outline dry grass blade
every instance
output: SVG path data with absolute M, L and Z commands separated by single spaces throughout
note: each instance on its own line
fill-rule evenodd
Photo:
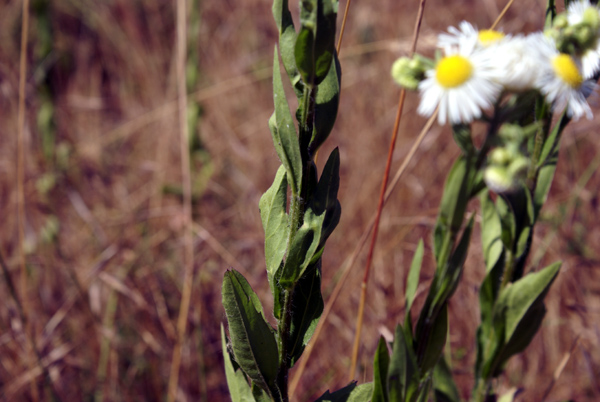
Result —
M 185 74 L 187 41 L 187 24 L 186 11 L 187 5 L 185 0 L 178 0 L 176 7 L 177 47 L 176 46 L 177 55 L 176 59 L 177 67 L 178 99 L 178 119 L 180 134 L 180 149 L 183 195 L 183 209 L 185 222 L 183 229 L 184 256 L 183 260 L 184 270 L 183 289 L 180 304 L 177 325 L 177 339 L 173 353 L 171 368 L 168 386 L 168 402 L 175 401 L 177 392 L 182 349 L 185 338 L 187 319 L 191 298 L 193 278 L 193 247 L 192 228 L 190 163 L 188 144 L 189 138 L 187 119 L 187 102 Z
M 369 249 L 366 262 L 363 280 L 361 284 L 361 291 L 354 342 L 352 352 L 351 365 L 348 378 L 350 382 L 354 378 L 358 357 L 361 333 L 364 314 L 364 308 L 366 300 L 367 288 L 374 250 L 377 240 L 378 229 L 382 211 L 385 203 L 385 196 L 391 168 L 392 159 L 398 134 L 406 94 L 406 90 L 403 87 L 400 94 L 395 122 L 388 152 L 388 156 L 382 182 L 378 206 Z M 411 55 L 415 52 L 425 6 L 425 0 L 420 0 L 419 9 L 415 24 L 411 49 Z

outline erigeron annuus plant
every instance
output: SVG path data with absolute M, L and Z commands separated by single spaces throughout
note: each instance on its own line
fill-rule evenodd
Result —
M 477 332 L 477 356 L 474 370 L 475 384 L 471 399 L 475 401 L 496 400 L 492 381 L 498 377 L 509 359 L 527 347 L 539 329 L 545 313 L 544 298 L 560 269 L 559 261 L 538 271 L 527 266 L 535 225 L 550 188 L 556 167 L 562 132 L 571 120 L 593 116 L 586 99 L 593 92 L 600 65 L 600 11 L 587 0 L 568 3 L 566 12 L 555 17 L 554 1 L 548 4 L 546 32 L 513 35 L 487 30 L 479 31 L 466 21 L 438 37 L 438 46 L 442 54 L 434 61 L 420 55 L 399 59 L 392 68 L 392 76 L 401 85 L 420 92 L 421 101 L 417 112 L 428 117 L 439 111 L 438 123 L 451 123 L 454 139 L 463 152 L 448 175 L 434 233 L 434 252 L 437 268 L 424 306 L 414 327 L 411 322 L 410 311 L 422 258 L 422 248 L 416 252 L 406 290 L 406 318 L 403 326 L 397 328 L 391 360 L 382 339 L 375 357 L 375 401 L 399 400 L 406 401 L 427 400 L 431 388 L 437 401 L 459 401 L 460 397 L 452 379 L 450 368 L 441 355 L 448 326 L 446 304 L 459 282 L 473 224 L 473 216 L 464 224 L 467 203 L 473 198 L 479 197 L 485 277 L 480 289 L 481 322 Z M 471 140 L 471 124 L 476 119 L 488 125 L 484 142 L 478 149 Z M 561 115 L 552 126 L 554 111 Z M 505 395 L 506 400 L 512 400 L 515 395 Z
M 560 270 L 560 261 L 539 270 L 527 265 L 535 226 L 554 177 L 562 132 L 571 120 L 592 116 L 586 99 L 593 91 L 600 64 L 600 11 L 587 0 L 569 3 L 566 12 L 557 16 L 553 0 L 548 3 L 546 31 L 527 35 L 477 29 L 466 21 L 438 37 L 439 54 L 434 60 L 420 55 L 400 59 L 392 66 L 392 76 L 402 86 L 420 92 L 419 114 L 437 117 L 439 124 L 451 123 L 454 140 L 462 151 L 448 174 L 433 235 L 433 253 L 436 269 L 424 304 L 414 324 L 411 314 L 424 254 L 423 241 L 418 245 L 409 272 L 405 293 L 406 315 L 390 346 L 381 338 L 374 359 L 373 382 L 358 386 L 354 383 L 336 392 L 323 394 L 319 401 L 461 401 L 450 367 L 443 356 L 448 328 L 448 303 L 460 282 L 475 222 L 474 214 L 467 218 L 467 205 L 474 197 L 479 199 L 485 276 L 480 288 L 481 321 L 476 336 L 477 350 L 472 401 L 497 400 L 493 384 L 510 358 L 527 347 L 539 329 L 545 313 L 544 298 Z M 337 0 L 308 0 L 300 2 L 300 30 L 295 30 L 286 0 L 274 0 L 273 11 L 279 32 L 279 49 L 275 51 L 273 79 L 275 112 L 268 123 L 281 164 L 273 183 L 260 200 L 260 211 L 265 233 L 266 268 L 273 298 L 276 329 L 266 320 L 260 301 L 243 276 L 233 269 L 225 274 L 222 291 L 229 329 L 229 339 L 223 330 L 223 346 L 228 385 L 233 401 L 288 401 L 288 371 L 298 360 L 313 333 L 324 307 L 320 289 L 322 255 L 326 241 L 338 223 L 341 211 L 337 196 L 340 158 L 334 149 L 319 176 L 312 158 L 333 127 L 338 108 L 341 72 L 334 45 Z M 286 99 L 280 68 L 280 58 L 298 101 L 295 124 Z M 486 131 L 483 143 L 477 147 L 472 139 L 472 121 L 485 122 Z M 502 400 L 513 401 L 514 394 L 507 394 Z

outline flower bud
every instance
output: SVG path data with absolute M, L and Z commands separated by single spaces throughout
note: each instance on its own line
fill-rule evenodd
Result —
M 396 82 L 403 87 L 410 90 L 416 90 L 419 84 L 425 77 L 425 72 L 429 67 L 431 62 L 416 54 L 414 58 L 402 57 L 396 60 L 392 66 L 391 75 Z

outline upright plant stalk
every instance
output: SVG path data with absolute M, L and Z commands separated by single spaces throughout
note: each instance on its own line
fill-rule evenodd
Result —
M 378 229 L 382 211 L 384 206 L 392 160 L 399 129 L 406 93 L 403 87 L 400 92 L 396 116 L 389 147 L 378 203 L 370 245 L 367 256 L 363 279 L 361 285 L 361 289 L 355 334 L 352 352 L 351 365 L 349 373 L 349 381 L 354 378 L 358 359 L 365 303 L 366 303 L 367 287 L 370 274 L 371 265 L 375 247 L 377 241 Z M 411 55 L 415 52 L 426 0 L 421 0 L 418 13 L 415 24 L 411 49 Z
M 186 0 L 178 0 L 176 7 L 177 44 L 177 56 L 176 60 L 177 70 L 178 118 L 180 133 L 180 149 L 183 193 L 183 202 L 182 206 L 185 222 L 183 226 L 184 259 L 183 257 L 184 271 L 183 287 L 177 323 L 177 338 L 173 353 L 168 388 L 168 402 L 175 401 L 177 391 L 182 349 L 185 338 L 186 327 L 191 298 L 193 279 L 193 250 L 192 231 L 191 198 L 190 163 L 189 150 L 189 137 L 187 119 L 187 96 L 185 74 L 187 44 L 186 33 L 187 35 Z
M 314 331 L 323 310 L 323 301 L 321 293 L 321 258 L 326 241 L 339 222 L 341 209 L 338 199 L 340 155 L 337 149 L 331 152 L 321 174 L 317 173 L 314 156 L 333 128 L 339 102 L 341 71 L 334 45 L 337 7 L 337 0 L 309 0 L 301 2 L 300 29 L 296 31 L 286 0 L 274 0 L 273 12 L 279 32 L 279 47 L 275 48 L 273 68 L 273 86 L 275 111 L 268 122 L 276 151 L 282 163 L 278 170 L 272 185 L 262 196 L 259 204 L 265 236 L 265 251 L 267 275 L 274 300 L 273 314 L 278 323 L 275 330 L 265 319 L 260 301 L 243 276 L 234 270 L 226 272 L 222 287 L 223 300 L 229 328 L 229 337 L 223 336 L 225 363 L 229 389 L 233 400 L 259 400 L 288 401 L 288 373 L 301 356 Z M 296 112 L 297 130 L 286 97 L 280 66 L 280 59 L 297 98 L 299 107 Z M 369 393 L 370 388 L 361 387 L 347 391 Z M 288 187 L 292 192 L 288 198 Z

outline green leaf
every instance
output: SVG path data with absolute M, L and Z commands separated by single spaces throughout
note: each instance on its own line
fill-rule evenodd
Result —
M 317 85 L 323 80 L 328 73 L 335 49 L 335 36 L 337 5 L 337 1 L 327 0 L 302 0 L 301 5 L 301 12 L 300 16 L 301 28 L 296 40 L 295 51 L 295 55 L 296 65 L 300 73 L 305 84 L 310 86 Z
M 225 274 L 222 289 L 222 301 L 226 313 L 234 358 L 244 372 L 254 383 L 269 393 L 272 398 L 279 398 L 279 392 L 275 384 L 278 368 L 279 360 L 277 343 L 271 326 L 266 322 L 260 301 L 244 277 L 235 270 L 228 270 Z
M 460 229 L 469 199 L 471 190 L 470 180 L 471 170 L 471 164 L 465 157 L 461 156 L 457 160 L 449 172 L 445 185 L 440 205 L 439 215 L 434 230 L 434 254 L 438 267 L 444 265 L 449 251 L 449 246 L 448 242 L 453 238 L 449 234 L 455 233 Z
M 435 274 L 434 281 L 430 289 L 430 293 L 427 300 L 430 300 L 430 295 L 435 295 L 429 305 L 426 300 L 426 305 L 429 309 L 427 318 L 431 320 L 435 317 L 435 311 L 439 309 L 452 295 L 456 289 L 460 280 L 470 244 L 470 239 L 474 223 L 474 216 L 471 217 L 455 250 L 443 269 L 438 269 Z
M 454 139 L 456 143 L 460 148 L 464 156 L 472 155 L 475 151 L 475 147 L 472 141 L 470 125 L 464 124 L 458 124 L 452 126 L 452 132 Z
M 221 329 L 222 347 L 224 362 L 227 384 L 232 402 L 255 402 L 250 386 L 242 370 L 236 370 L 232 362 L 231 357 L 228 351 L 225 331 L 223 325 L 221 325 Z
M 290 350 L 289 351 L 291 368 L 302 354 L 306 345 L 307 345 L 315 330 L 323 310 L 324 305 L 321 292 L 321 260 L 319 259 L 315 265 L 308 268 L 305 273 L 295 285 L 292 298 L 293 302 L 292 307 L 292 319 L 289 337 Z
M 280 165 L 272 185 L 263 195 L 260 200 L 259 206 L 263 227 L 265 234 L 265 257 L 267 270 L 271 278 L 280 266 L 282 262 L 286 250 L 288 233 L 289 233 L 287 209 L 287 188 L 286 171 L 284 167 Z
M 331 153 L 323 170 L 309 207 L 314 211 L 315 215 L 319 216 L 325 213 L 320 240 L 319 247 L 323 247 L 327 239 L 336 227 L 339 222 L 341 214 L 341 206 L 337 198 L 340 180 L 339 176 L 340 160 L 338 148 L 335 148 Z
M 283 266 L 281 277 L 279 283 L 285 288 L 290 289 L 302 276 L 304 272 L 310 264 L 314 263 L 322 254 L 324 248 L 320 247 L 322 230 L 326 215 L 325 211 L 318 214 L 309 206 L 304 215 L 304 220 L 302 225 L 297 231 Z
M 506 288 L 501 294 L 498 303 L 500 308 L 505 308 L 505 324 L 504 328 L 508 351 L 517 353 L 524 349 L 529 343 L 537 331 L 543 315 L 542 311 L 545 311 L 543 300 L 560 269 L 561 263 L 557 262 L 535 273 L 531 273 Z M 534 324 L 531 320 L 537 317 L 541 318 L 536 328 Z M 528 329 L 531 329 L 535 327 L 534 333 L 529 333 Z
M 424 251 L 424 244 L 422 238 L 419 242 L 414 254 L 407 280 L 405 295 L 405 322 L 404 326 L 412 331 L 412 327 L 410 317 L 411 308 L 415 297 L 419 281 Z
M 435 317 L 429 334 L 424 339 L 420 339 L 419 334 L 415 337 L 416 342 L 422 342 L 422 340 L 426 340 L 426 346 L 423 347 L 424 351 L 422 358 L 416 357 L 420 360 L 419 365 L 421 373 L 425 373 L 434 368 L 441 356 L 445 345 L 448 328 L 448 321 L 447 304 L 445 303 L 441 308 L 439 312 Z M 421 349 L 421 345 L 419 344 L 419 350 Z
M 482 220 L 481 225 L 481 238 L 483 254 L 486 267 L 486 275 L 495 266 L 502 256 L 504 249 L 502 241 L 502 226 L 500 218 L 495 205 L 491 199 L 489 192 L 486 190 L 481 194 L 480 199 Z
M 373 390 L 373 383 L 365 383 L 358 386 L 355 381 L 345 387 L 332 393 L 327 391 L 319 398 L 314 402 L 369 402 Z
M 515 398 L 519 392 L 519 388 L 511 388 L 510 390 L 503 395 L 498 399 L 498 402 L 514 402 Z
M 283 87 L 276 47 L 274 52 L 273 75 L 273 85 L 275 112 L 271 117 L 269 121 L 269 126 L 271 130 L 275 148 L 279 157 L 287 172 L 288 177 L 287 179 L 294 195 L 300 194 L 302 179 L 302 161 L 298 139 L 292 116 L 290 112 L 286 96 Z
M 301 76 L 296 68 L 294 51 L 297 36 L 294 27 L 293 21 L 288 4 L 288 0 L 274 0 L 272 8 L 274 18 L 276 22 L 279 32 L 279 45 L 283 64 L 298 98 L 302 95 L 303 89 L 303 85 L 301 81 Z
M 451 370 L 445 358 L 442 357 L 435 366 L 433 376 L 433 382 L 435 398 L 435 402 L 461 402 L 458 390 L 452 376 Z
M 341 67 L 336 53 L 334 51 L 334 60 L 325 79 L 319 84 L 315 98 L 314 125 L 313 134 L 309 146 L 310 155 L 314 155 L 318 149 L 328 137 L 332 130 L 338 113 L 341 79 Z
M 388 402 L 388 386 L 387 381 L 388 369 L 390 361 L 386 342 L 384 338 L 380 337 L 377 349 L 375 353 L 373 368 L 373 393 L 371 398 L 371 402 Z
M 411 347 L 407 344 L 402 326 L 398 325 L 396 328 L 388 374 L 388 393 L 390 402 L 400 402 L 407 401 L 415 393 L 418 388 L 419 371 L 414 353 Z
M 515 282 L 510 284 L 502 290 L 494 309 L 493 328 L 489 330 L 484 329 L 479 335 L 485 336 L 480 341 L 483 352 L 480 377 L 485 379 L 499 375 L 502 368 L 509 358 L 525 349 L 529 344 L 537 332 L 545 314 L 544 298 L 553 282 L 558 274 L 561 263 L 555 263 L 538 272 L 529 274 Z

